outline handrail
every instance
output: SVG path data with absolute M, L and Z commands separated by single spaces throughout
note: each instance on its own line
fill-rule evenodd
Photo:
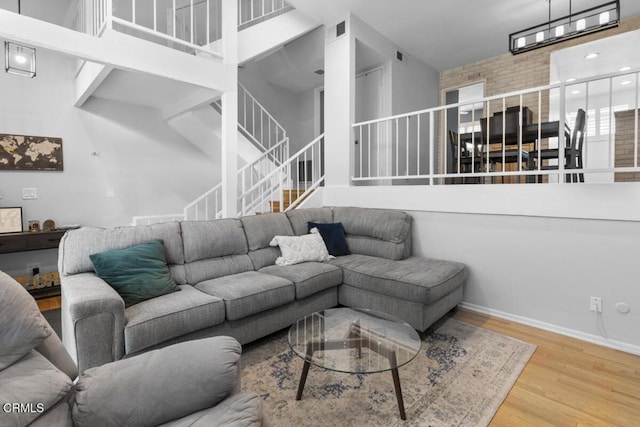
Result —
M 197 208 L 199 203 L 203 201 L 206 202 L 210 195 L 217 193 L 221 194 L 222 190 L 222 183 L 218 184 L 200 196 L 190 203 L 186 205 L 183 211 L 184 216 L 185 220 L 190 218 L 188 214 L 189 209 L 196 208 L 196 221 L 198 218 L 198 212 Z M 221 206 L 219 209 L 216 196 L 216 209 L 214 209 L 214 218 L 218 216 L 221 211 Z M 205 204 L 205 219 L 209 219 L 209 213 L 208 204 Z
M 277 173 L 282 171 L 286 167 L 292 163 L 294 159 L 296 159 L 311 147 L 324 138 L 324 133 L 317 137 L 293 155 L 270 173 L 264 177 L 253 186 L 238 197 L 241 198 L 252 191 L 256 190 L 259 186 L 275 175 Z
M 563 82 L 529 88 L 475 99 L 463 102 L 453 103 L 414 111 L 381 118 L 364 121 L 352 124 L 352 127 L 376 123 L 378 122 L 433 112 L 437 112 L 448 109 L 483 102 L 493 101 L 536 92 L 557 89 L 562 87 L 578 85 L 584 83 L 640 72 L 640 67 L 622 72 L 613 72 L 592 77 L 573 80 L 569 82 Z
M 287 136 L 286 130 L 248 90 L 242 84 L 238 83 L 238 102 L 239 108 L 238 121 L 243 130 L 253 136 L 256 141 L 265 149 L 270 148 L 273 143 L 277 143 Z M 273 137 L 275 131 L 275 137 Z
M 266 151 L 262 153 L 260 157 L 252 162 L 247 164 L 238 170 L 238 175 L 240 175 L 246 170 L 254 166 L 260 161 L 270 156 L 276 162 L 283 163 L 280 161 L 271 154 L 279 148 L 284 147 L 287 142 L 288 142 L 288 138 L 285 138 L 275 145 Z
M 447 178 L 528 177 L 527 182 L 533 182 L 535 177 L 555 175 L 560 183 L 584 180 L 584 173 L 611 173 L 611 181 L 635 179 L 618 174 L 640 172 L 640 150 L 638 125 L 640 104 L 640 67 L 564 82 L 559 82 L 466 101 L 443 105 L 352 124 L 353 136 L 356 142 L 353 181 L 404 179 L 428 179 L 430 184 L 452 182 Z M 525 123 L 525 108 L 526 104 L 534 114 L 530 123 L 537 126 L 535 143 L 530 134 L 525 138 L 523 126 L 519 126 L 512 137 L 505 129 L 507 121 L 502 119 L 501 148 L 482 142 L 490 139 L 492 121 L 481 122 L 495 113 L 508 113 L 508 108 L 516 108 L 514 123 Z M 578 107 L 588 113 L 586 136 L 578 140 L 579 151 L 563 142 L 563 122 L 572 121 Z M 626 110 L 634 112 L 625 122 L 630 130 L 614 139 L 613 114 Z M 449 126 L 447 112 L 475 104 L 483 105 L 482 118 L 473 107 L 464 120 L 457 118 L 453 127 Z M 609 145 L 608 158 L 591 157 L 594 168 L 587 167 L 589 162 L 588 151 L 592 145 L 602 143 L 606 138 Z M 461 147 L 465 144 L 469 146 L 481 145 L 487 152 L 466 157 L 463 169 Z M 451 152 L 446 130 L 459 127 L 458 123 L 467 123 L 466 129 L 457 131 L 458 139 Z M 609 100 L 589 94 L 590 88 L 608 86 Z M 543 133 L 543 123 L 547 122 L 547 126 L 558 121 L 559 131 Z M 622 85 L 626 85 L 626 101 L 621 101 Z M 550 157 L 564 161 L 547 163 Z M 506 170 L 506 163 L 511 163 L 514 169 Z M 610 167 L 601 167 L 605 159 Z M 547 157 L 540 156 L 545 150 Z M 460 137 L 465 134 L 465 143 Z M 617 106 L 614 102 L 625 104 Z
M 293 7 L 283 0 L 238 0 L 238 26 L 246 27 L 255 21 L 265 18 L 266 19 L 272 15 L 276 14 L 282 10 L 287 8 L 291 8 Z M 262 5 L 258 12 L 253 4 L 257 3 Z M 271 7 L 270 11 L 265 13 L 267 3 L 270 3 Z M 247 19 L 243 18 L 247 14 Z M 249 13 L 242 13 L 247 12 Z

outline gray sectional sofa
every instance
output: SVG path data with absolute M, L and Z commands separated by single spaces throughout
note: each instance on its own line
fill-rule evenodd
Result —
M 307 314 L 339 305 L 368 308 L 390 313 L 405 320 L 418 330 L 423 331 L 462 300 L 463 285 L 467 276 L 467 268 L 461 263 L 411 256 L 411 217 L 404 212 L 350 207 L 325 207 L 270 214 L 209 221 L 187 221 L 111 229 L 83 228 L 67 232 L 61 242 L 59 251 L 62 297 L 62 333 L 65 346 L 75 360 L 81 372 L 85 369 L 177 342 L 217 335 L 229 335 L 244 344 L 286 327 Z M 152 239 L 163 239 L 171 275 L 182 290 L 127 307 L 114 289 L 95 275 L 89 256 L 95 253 L 132 246 Z M 325 262 L 309 262 L 288 266 L 274 265 L 280 249 L 268 245 L 275 235 L 306 235 L 309 221 L 320 223 L 342 222 L 351 254 Z

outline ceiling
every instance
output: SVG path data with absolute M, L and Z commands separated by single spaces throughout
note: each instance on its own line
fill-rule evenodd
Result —
M 350 11 L 408 53 L 439 71 L 448 69 L 508 52 L 508 34 L 548 21 L 548 0 L 338 0 L 288 0 L 293 6 L 327 26 L 334 25 Z M 620 0 L 622 19 L 640 14 L 640 0 Z M 552 0 L 552 19 L 568 14 L 570 0 Z M 579 11 L 605 3 L 607 0 L 572 0 L 572 11 Z

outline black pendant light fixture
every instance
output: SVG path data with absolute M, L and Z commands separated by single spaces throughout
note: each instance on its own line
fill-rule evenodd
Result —
M 5 41 L 5 71 L 8 73 L 31 78 L 35 77 L 36 73 L 36 49 L 12 42 Z M 18 0 L 18 14 L 21 14 L 21 0 Z
M 620 1 L 616 0 L 578 12 L 572 12 L 572 0 L 569 0 L 569 14 L 553 20 L 551 18 L 551 0 L 548 0 L 549 18 L 547 22 L 513 33 L 509 35 L 509 50 L 514 54 L 520 53 L 591 33 L 618 26 L 620 19 Z

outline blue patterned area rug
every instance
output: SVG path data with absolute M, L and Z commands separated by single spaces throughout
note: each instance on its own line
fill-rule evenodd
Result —
M 407 421 L 400 420 L 391 372 L 363 375 L 353 375 L 334 372 L 311 366 L 301 401 L 295 401 L 303 361 L 288 348 L 286 330 L 244 347 L 242 362 L 242 390 L 262 395 L 266 413 L 272 426 L 424 426 L 436 427 L 453 426 L 487 426 L 534 352 L 535 346 L 504 335 L 458 321 L 452 318 L 447 318 L 425 334 L 419 356 L 399 370 Z

